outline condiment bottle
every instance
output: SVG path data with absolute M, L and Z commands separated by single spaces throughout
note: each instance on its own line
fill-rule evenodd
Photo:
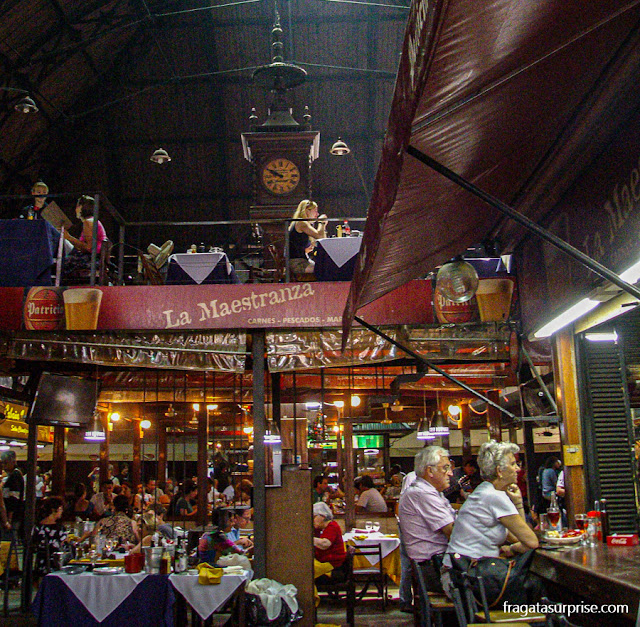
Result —
M 343 236 L 343 232 L 342 225 L 338 224 L 336 229 L 337 233 L 337 237 L 340 238 Z
M 602 541 L 605 545 L 607 542 L 607 537 L 610 532 L 609 520 L 608 513 L 606 509 L 606 499 L 601 499 L 600 506 L 600 517 Z
M 350 236 L 351 230 L 348 221 L 345 220 L 343 224 L 343 231 L 345 236 Z

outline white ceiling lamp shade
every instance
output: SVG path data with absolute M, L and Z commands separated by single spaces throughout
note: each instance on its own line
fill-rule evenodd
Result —
M 329 151 L 332 155 L 338 156 L 348 155 L 351 151 L 347 144 L 340 137 L 332 146 Z
M 155 150 L 150 159 L 153 162 L 161 165 L 162 164 L 168 162 L 172 160 L 166 150 L 160 148 Z
M 436 286 L 443 296 L 449 300 L 456 303 L 461 303 L 469 301 L 475 294 L 477 290 L 479 282 L 478 274 L 473 266 L 461 257 L 456 258 L 442 265 L 438 271 L 436 278 Z

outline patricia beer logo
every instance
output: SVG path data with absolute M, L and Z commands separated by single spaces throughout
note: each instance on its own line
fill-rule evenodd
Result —
M 64 305 L 62 297 L 63 290 L 59 290 L 49 287 L 33 287 L 28 292 L 25 300 L 24 309 L 24 319 L 25 329 L 30 330 L 50 331 L 64 329 Z

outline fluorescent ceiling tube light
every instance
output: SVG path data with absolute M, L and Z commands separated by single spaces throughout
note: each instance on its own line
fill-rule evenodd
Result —
M 572 323 L 599 305 L 599 301 L 588 298 L 585 298 L 580 301 L 559 315 L 534 333 L 534 337 L 538 339 L 549 337 L 558 331 Z
M 636 263 L 619 275 L 621 279 L 632 285 L 636 283 L 640 278 L 640 261 L 636 262 Z
M 606 342 L 608 341 L 613 342 L 617 341 L 618 337 L 618 333 L 614 331 L 612 332 L 600 332 L 586 333 L 585 337 L 588 341 L 597 342 Z

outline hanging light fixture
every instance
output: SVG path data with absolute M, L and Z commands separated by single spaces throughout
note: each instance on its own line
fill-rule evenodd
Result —
M 420 420 L 418 424 L 417 431 L 417 436 L 416 436 L 418 440 L 432 440 L 435 436 L 432 435 L 429 430 L 430 424 L 430 420 L 426 414 L 426 393 L 423 388 L 423 416 Z
M 439 401 L 438 392 L 436 389 L 436 411 L 429 428 L 429 432 L 433 438 L 440 437 L 448 437 L 450 431 L 443 413 L 440 408 Z
M 38 108 L 34 100 L 29 96 L 27 95 L 22 98 L 14 105 L 14 109 L 19 112 L 26 114 L 38 112 Z
M 171 161 L 171 158 L 168 154 L 166 150 L 160 148 L 155 150 L 150 159 L 152 162 L 160 164 Z
M 151 426 L 151 421 L 147 419 L 143 419 L 140 423 L 141 430 L 142 429 L 149 429 Z
M 383 420 L 382 419 L 381 424 L 392 424 L 392 420 L 388 418 L 388 410 L 389 404 L 387 403 L 383 403 L 384 413 L 385 411 L 385 416 Z
M 93 416 L 89 425 L 89 429 L 85 431 L 84 439 L 88 441 L 96 441 L 101 442 L 105 440 L 106 436 L 102 423 L 99 412 L 96 408 L 93 414 Z
M 339 137 L 337 141 L 333 144 L 329 151 L 331 155 L 342 156 L 350 153 L 351 151 L 347 144 Z
M 281 437 L 279 431 L 275 422 L 268 421 L 264 436 L 264 445 L 272 445 L 281 443 Z
M 468 301 L 475 295 L 479 282 L 478 275 L 474 267 L 463 259 L 461 255 L 439 267 L 436 279 L 436 287 L 444 297 L 453 302 L 458 303 L 462 303 Z

